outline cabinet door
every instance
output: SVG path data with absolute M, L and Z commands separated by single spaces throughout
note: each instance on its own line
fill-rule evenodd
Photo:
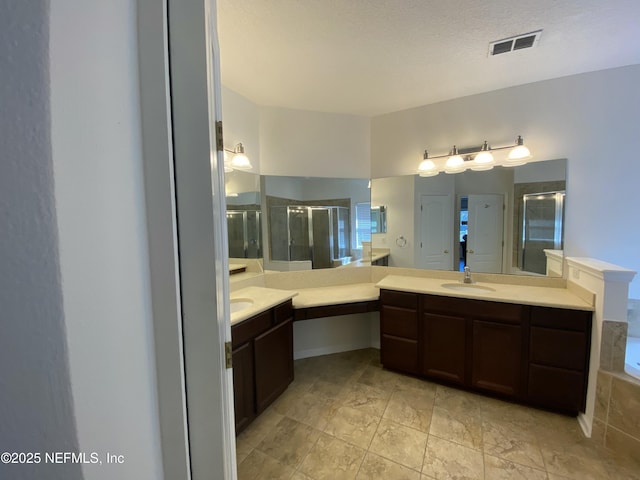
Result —
M 256 337 L 254 342 L 255 356 L 255 388 L 257 413 L 260 413 L 282 393 L 293 379 L 293 355 L 292 332 L 292 320 L 288 319 Z
M 419 374 L 418 351 L 418 341 L 385 334 L 381 334 L 381 362 L 384 367 L 391 369 L 413 374 Z
M 523 358 L 522 353 L 522 329 L 520 325 L 516 325 L 474 320 L 473 325 L 472 381 L 472 386 L 479 389 L 490 391 L 511 396 L 518 396 L 521 392 Z
M 232 353 L 233 379 L 234 389 L 234 400 L 235 418 L 236 434 L 240 433 L 253 419 L 256 414 L 254 399 L 254 358 L 253 354 L 252 343 L 248 342 L 235 349 Z
M 454 383 L 464 385 L 466 378 L 465 372 L 466 354 L 467 321 L 464 317 L 456 316 L 425 313 L 423 317 L 423 341 L 422 345 L 423 357 L 422 373 L 428 376 L 442 379 Z

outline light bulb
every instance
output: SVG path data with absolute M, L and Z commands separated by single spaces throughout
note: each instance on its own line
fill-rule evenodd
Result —
M 423 177 L 428 177 L 437 175 L 439 172 L 437 171 L 435 163 L 431 160 L 425 159 L 419 165 L 418 170 L 418 174 Z
M 470 169 L 477 171 L 483 171 L 492 169 L 494 165 L 495 161 L 493 156 L 491 152 L 483 150 L 475 156 Z
M 460 155 L 453 155 L 448 158 L 445 164 L 445 173 L 457 173 L 462 171 L 465 169 L 464 160 Z
M 531 158 L 531 154 L 528 148 L 524 145 L 522 136 L 518 136 L 516 142 L 516 146 L 509 152 L 507 160 L 504 166 L 514 166 L 521 165 L 525 164 L 527 160 Z

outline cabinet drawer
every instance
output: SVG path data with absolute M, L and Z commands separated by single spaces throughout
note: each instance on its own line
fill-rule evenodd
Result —
M 386 290 L 380 290 L 380 301 L 382 305 L 387 305 L 417 310 L 418 306 L 418 295 L 413 293 L 401 292 Z
M 381 363 L 387 368 L 393 369 L 409 373 L 417 374 L 419 369 L 418 360 L 418 341 L 405 339 L 383 334 L 381 337 Z
M 565 330 L 571 330 L 585 332 L 590 331 L 592 313 L 587 311 L 574 310 L 544 307 L 531 307 L 531 325 Z
M 269 310 L 267 311 L 234 325 L 231 330 L 232 338 L 232 346 L 234 349 L 238 346 L 248 341 L 254 337 L 265 331 L 272 326 L 273 310 Z
M 532 364 L 529 369 L 528 398 L 531 402 L 542 405 L 549 408 L 553 408 L 575 413 L 580 411 L 584 411 L 585 395 L 585 375 L 580 372 Z
M 403 308 L 399 308 L 386 305 L 382 307 L 381 316 L 381 333 L 410 339 L 417 340 L 418 336 L 418 325 L 417 312 L 414 310 L 410 310 Z
M 530 332 L 530 360 L 532 363 L 583 371 L 585 368 L 588 343 L 585 332 L 562 330 L 538 327 L 531 327 Z
M 424 295 L 422 301 L 423 311 L 428 312 L 448 314 L 452 314 L 486 320 L 496 321 L 504 323 L 521 324 L 526 307 L 522 305 L 459 298 Z

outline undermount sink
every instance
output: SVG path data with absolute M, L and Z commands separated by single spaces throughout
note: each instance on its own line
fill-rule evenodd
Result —
M 253 300 L 244 298 L 238 298 L 230 300 L 230 313 L 235 313 L 245 309 L 254 304 Z
M 441 285 L 444 288 L 448 289 L 462 292 L 475 293 L 481 293 L 494 292 L 496 291 L 492 288 L 475 284 L 453 283 L 446 283 Z

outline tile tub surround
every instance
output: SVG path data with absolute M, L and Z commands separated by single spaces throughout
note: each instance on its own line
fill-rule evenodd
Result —
M 633 456 L 640 460 L 640 382 L 624 374 L 608 372 L 600 370 L 598 376 L 596 403 L 594 415 L 594 428 L 592 437 L 594 441 L 599 443 L 608 449 L 620 454 Z
M 628 323 L 623 321 L 616 321 L 604 320 L 602 328 L 602 339 L 600 355 L 600 368 L 612 372 L 624 372 L 625 368 L 625 355 L 627 339 L 627 333 Z
M 432 480 L 437 479 L 577 479 L 640 479 L 640 465 L 637 458 L 616 455 L 584 436 L 573 418 L 534 409 L 466 392 L 384 370 L 379 363 L 379 350 L 366 349 L 295 361 L 295 380 L 280 398 L 236 439 L 239 480 L 270 478 L 319 480 L 336 479 Z

